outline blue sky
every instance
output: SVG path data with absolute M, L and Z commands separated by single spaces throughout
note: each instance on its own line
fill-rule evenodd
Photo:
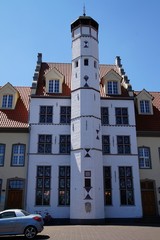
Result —
M 0 0 L 0 85 L 2 86 L 8 82 L 15 86 L 31 86 L 37 59 L 38 52 L 42 53 L 43 61 L 50 62 L 71 62 L 71 41 L 70 24 L 83 14 L 83 6 L 85 2 L 86 15 L 90 16 L 96 20 L 99 24 L 99 62 L 105 64 L 114 64 L 116 56 L 120 56 L 122 61 L 123 66 L 126 73 L 134 90 L 141 90 L 144 88 L 148 91 L 160 91 L 160 75 L 158 71 L 160 67 L 160 0 L 65 0 Z

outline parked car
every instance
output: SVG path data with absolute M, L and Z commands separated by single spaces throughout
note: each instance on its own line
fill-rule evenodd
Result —
M 0 212 L 0 235 L 20 235 L 24 234 L 27 239 L 32 239 L 39 233 L 43 230 L 44 222 L 42 216 L 38 214 L 31 214 L 21 209 L 9 209 Z

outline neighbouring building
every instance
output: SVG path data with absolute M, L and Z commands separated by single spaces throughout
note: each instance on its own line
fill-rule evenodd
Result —
M 0 210 L 8 208 L 25 208 L 26 202 L 26 193 L 27 171 L 27 165 L 28 163 L 27 158 L 29 135 L 28 114 L 30 87 L 14 87 L 9 83 L 8 83 L 0 88 Z
M 42 61 L 42 54 L 38 54 L 37 64 L 33 80 L 30 102 L 30 112 L 29 127 L 30 131 L 29 152 L 28 178 L 27 209 L 32 212 L 40 212 L 43 216 L 48 213 L 55 218 L 69 218 L 74 221 L 103 220 L 106 218 L 138 218 L 142 217 L 142 211 L 137 144 L 134 99 L 134 93 L 127 77 L 124 73 L 119 56 L 114 65 L 103 65 L 99 64 L 98 44 L 98 24 L 93 18 L 83 15 L 71 24 L 72 42 L 72 63 L 48 63 Z
M 160 92 L 148 92 L 144 89 L 139 92 L 135 92 L 136 121 L 137 138 L 138 146 L 139 163 L 140 173 L 140 177 L 141 189 L 143 212 L 143 216 L 155 216 L 160 215 L 160 120 Z

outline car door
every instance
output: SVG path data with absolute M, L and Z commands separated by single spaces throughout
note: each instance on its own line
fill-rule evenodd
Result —
M 4 218 L 0 219 L 0 234 L 4 234 L 9 231 L 8 226 L 9 228 L 8 223 L 8 219 L 4 219 L 6 218 L 2 219 Z
M 16 217 L 15 212 L 13 211 L 8 211 L 10 212 L 5 212 L 0 214 L 0 234 L 7 234 L 7 233 L 9 234 L 14 232 L 14 226 L 15 228 L 14 224 Z

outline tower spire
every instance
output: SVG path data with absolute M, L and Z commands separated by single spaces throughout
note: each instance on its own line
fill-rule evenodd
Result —
M 83 11 L 83 16 L 86 16 L 85 4 L 84 2 Z

